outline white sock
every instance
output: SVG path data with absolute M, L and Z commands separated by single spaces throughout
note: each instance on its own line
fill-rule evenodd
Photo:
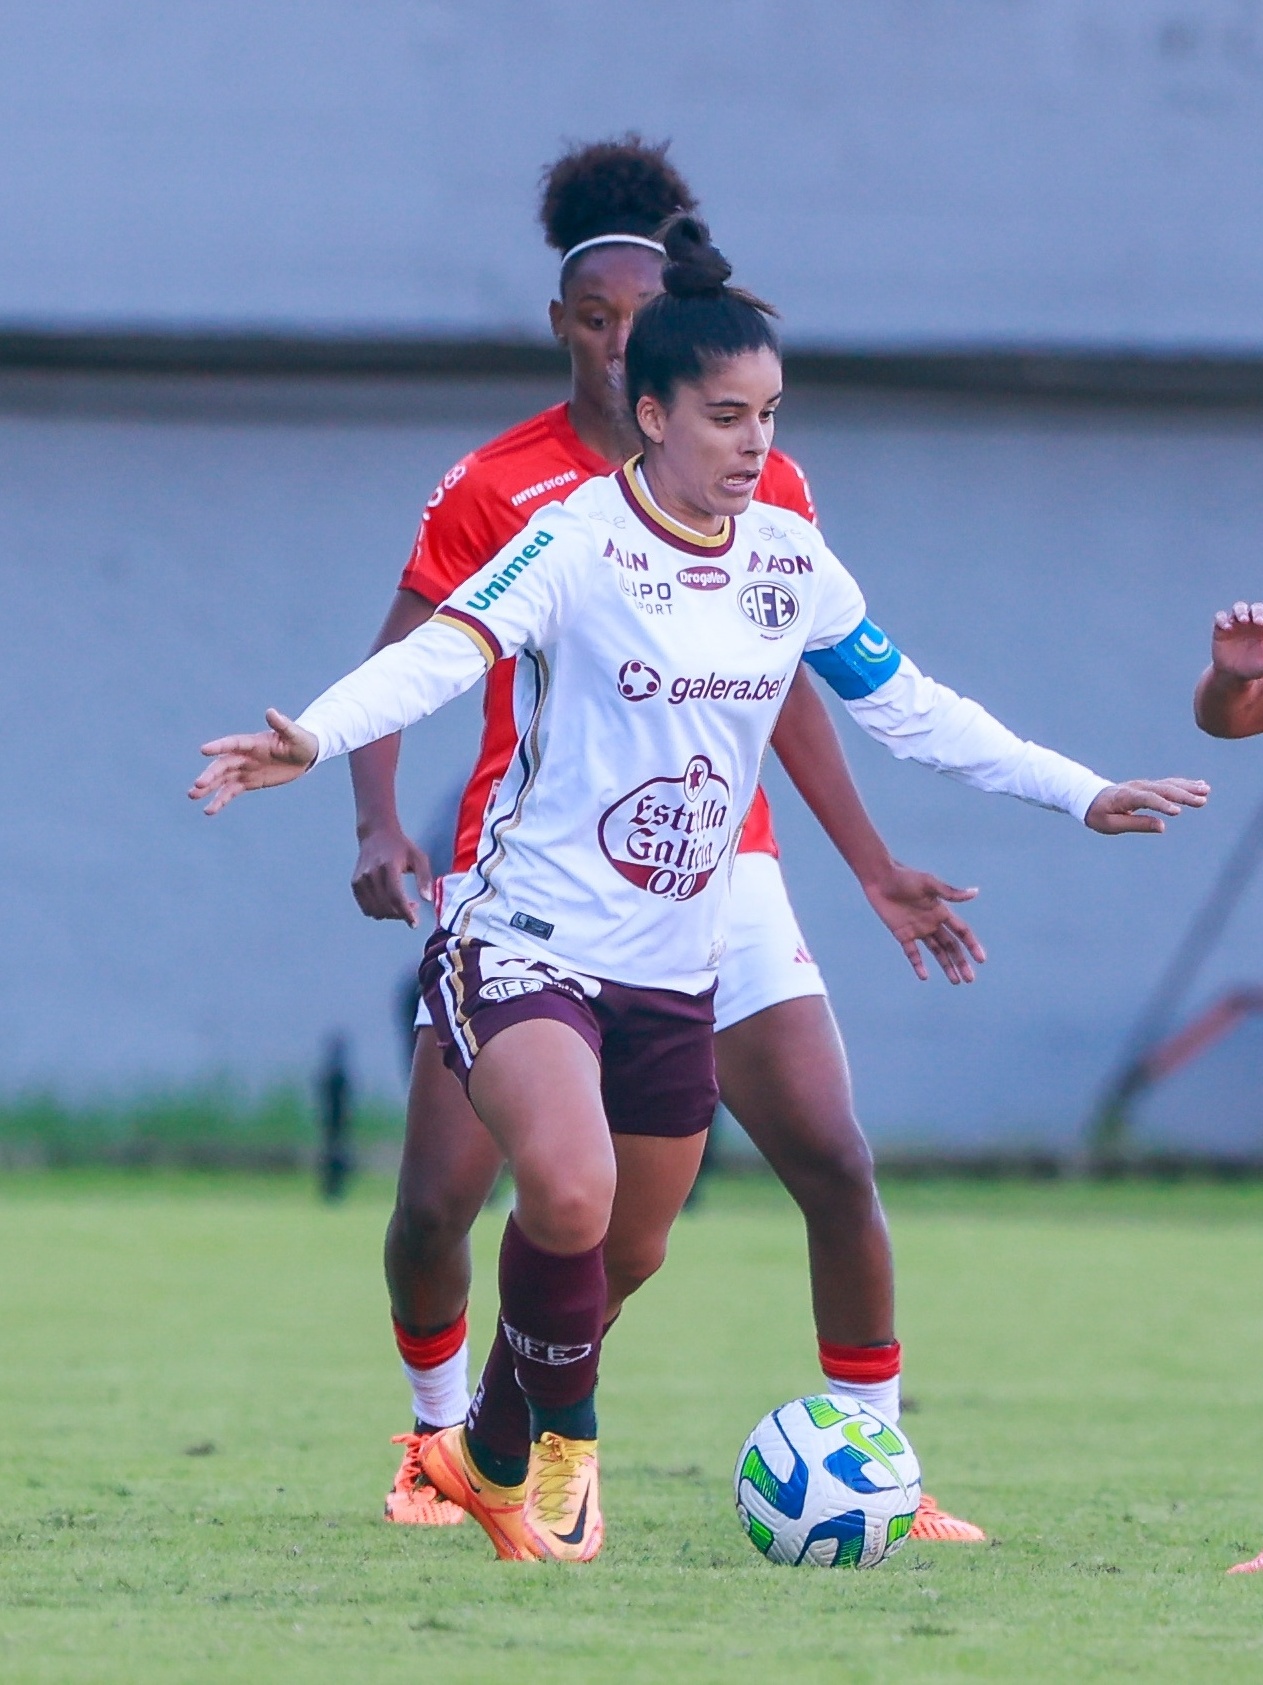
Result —
M 897 1374 L 888 1380 L 866 1383 L 849 1382 L 838 1379 L 828 1378 L 829 1390 L 834 1393 L 851 1397 L 862 1403 L 870 1406 L 892 1423 L 897 1423 L 900 1415 L 900 1376 Z
M 467 1339 L 451 1357 L 432 1367 L 418 1369 L 401 1360 L 403 1369 L 411 1389 L 415 1420 L 434 1428 L 445 1428 L 463 1421 L 469 1407 L 468 1374 L 469 1347 Z

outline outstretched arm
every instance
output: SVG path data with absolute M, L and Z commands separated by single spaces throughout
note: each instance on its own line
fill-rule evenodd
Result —
M 972 900 L 978 890 L 954 888 L 932 875 L 896 863 L 870 819 L 854 783 L 834 726 L 808 675 L 800 668 L 788 693 L 771 743 L 795 787 L 854 873 L 875 912 L 897 940 L 919 978 L 929 977 L 919 946 L 923 942 L 953 984 L 974 981 L 971 961 L 984 962 L 986 954 L 968 924 L 946 903 Z
M 1069 813 L 1102 834 L 1164 831 L 1164 820 L 1186 807 L 1203 807 L 1210 790 L 1204 781 L 1172 778 L 1112 784 L 1082 765 L 1040 745 L 1020 739 L 976 703 L 923 674 L 866 618 L 833 646 L 808 650 L 804 659 L 840 695 L 857 723 L 898 757 L 914 759 L 980 789 L 1012 795 L 1033 804 Z
M 433 878 L 428 857 L 405 833 L 399 819 L 396 802 L 396 780 L 401 736 L 396 732 L 354 751 L 349 758 L 356 813 L 356 832 L 360 847 L 352 878 L 353 895 L 365 916 L 381 920 L 399 919 L 416 928 L 418 903 L 409 898 L 404 887 L 404 875 L 412 875 L 423 900 L 433 899 Z M 431 618 L 437 605 L 413 589 L 400 588 L 370 652 L 374 653 L 404 638 Z
M 1212 661 L 1199 680 L 1194 696 L 1194 712 L 1198 726 L 1209 735 L 1222 738 L 1240 738 L 1263 733 L 1263 603 L 1236 602 L 1231 610 L 1216 613 L 1212 635 Z
M 382 650 L 322 694 L 294 723 L 274 709 L 266 713 L 270 731 L 216 739 L 201 748 L 212 761 L 188 792 L 191 799 L 211 798 L 205 811 L 212 817 L 240 794 L 292 781 L 313 765 L 381 739 L 434 712 L 477 682 L 486 671 L 487 658 L 473 639 L 455 625 L 435 620 Z

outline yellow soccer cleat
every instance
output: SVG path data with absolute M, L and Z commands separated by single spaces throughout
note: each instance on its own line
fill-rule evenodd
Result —
M 501 1487 L 486 1479 L 476 1468 L 469 1454 L 463 1424 L 430 1435 L 420 1453 L 420 1470 L 440 1495 L 476 1519 L 491 1539 L 500 1560 L 536 1560 L 540 1554 L 529 1538 L 524 1525 L 525 1486 Z
M 909 1539 L 930 1542 L 978 1543 L 987 1541 L 985 1531 L 973 1524 L 955 1517 L 940 1509 L 934 1499 L 927 1494 L 923 1494 L 908 1535 Z
M 403 1457 L 392 1488 L 385 1497 L 384 1514 L 386 1520 L 394 1523 L 427 1526 L 446 1526 L 458 1524 L 465 1519 L 465 1511 L 441 1495 L 422 1472 L 420 1459 L 423 1450 L 433 1435 L 413 1432 L 392 1437 L 392 1443 L 405 1446 Z
M 526 1487 L 525 1528 L 538 1556 L 561 1561 L 585 1562 L 593 1559 L 602 1547 L 604 1526 L 599 1503 L 597 1440 L 568 1439 L 547 1431 L 532 1445 Z

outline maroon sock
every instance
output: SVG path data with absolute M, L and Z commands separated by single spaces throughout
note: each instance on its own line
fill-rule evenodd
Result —
M 501 1478 L 500 1484 L 516 1484 L 523 1477 L 530 1446 L 529 1408 L 514 1372 L 514 1356 L 499 1322 L 494 1341 L 466 1419 L 467 1436 L 478 1466 L 491 1477 L 496 1477 L 485 1453 L 490 1453 L 499 1461 L 501 1474 L 511 1464 L 520 1463 L 523 1473 L 515 1479 Z
M 589 1405 L 582 1418 L 591 1421 L 590 1437 L 595 1435 L 595 1421 L 590 1402 L 596 1386 L 606 1295 L 602 1244 L 575 1255 L 559 1256 L 530 1243 L 511 1216 L 506 1225 L 500 1255 L 501 1326 L 513 1354 L 516 1379 L 530 1407 L 532 1438 L 547 1430 L 573 1434 L 576 1407 Z

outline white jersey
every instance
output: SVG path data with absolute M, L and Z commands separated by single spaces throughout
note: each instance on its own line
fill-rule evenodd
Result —
M 711 540 L 677 524 L 654 505 L 635 467 L 586 482 L 563 503 L 543 508 L 519 537 L 454 593 L 429 621 L 330 689 L 300 717 L 324 760 L 407 726 L 474 685 L 501 656 L 517 655 L 514 703 L 519 745 L 486 815 L 475 866 L 447 886 L 441 922 L 449 931 L 624 984 L 699 993 L 711 984 L 724 944 L 728 879 L 736 841 L 784 695 L 805 652 L 821 652 L 822 671 L 866 728 L 893 748 L 977 782 L 1081 814 L 1104 781 L 1048 751 L 1021 743 L 979 708 L 921 675 L 867 621 L 861 591 L 812 524 L 784 510 L 755 502 Z

